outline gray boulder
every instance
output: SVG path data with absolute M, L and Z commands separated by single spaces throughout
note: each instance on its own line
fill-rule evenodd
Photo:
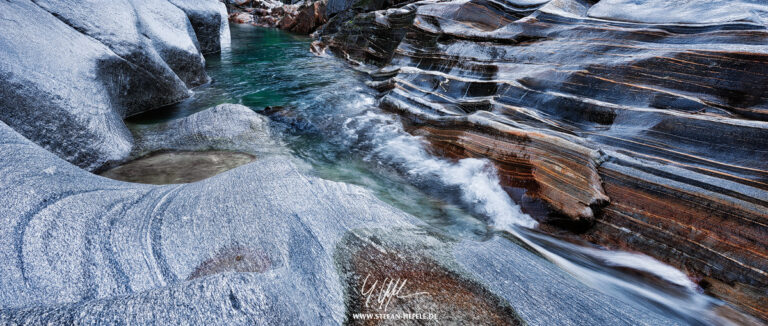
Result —
M 259 156 L 271 154 L 287 153 L 278 141 L 273 138 L 270 131 L 268 119 L 245 106 L 236 104 L 222 104 L 215 107 L 195 113 L 189 116 L 164 123 L 149 125 L 137 125 L 132 128 L 136 143 L 133 156 L 142 156 L 149 153 L 163 150 L 196 151 L 222 150 L 247 153 Z
M 151 35 L 155 39 L 161 38 L 155 32 L 153 24 L 157 24 L 158 18 L 153 17 L 149 19 L 138 14 L 139 11 L 157 11 L 159 6 L 155 5 L 153 10 L 142 9 L 136 10 L 130 1 L 120 0 L 106 2 L 98 1 L 36 0 L 34 2 L 76 30 L 95 39 L 105 45 L 117 55 L 136 66 L 137 70 L 143 70 L 142 79 L 127 75 L 134 82 L 129 82 L 119 97 L 121 107 L 125 109 L 124 116 L 128 116 L 148 110 L 177 102 L 189 96 L 185 81 L 190 81 L 190 86 L 194 86 L 207 79 L 204 69 L 202 57 L 194 45 L 195 36 L 190 24 L 184 21 L 186 16 L 174 7 L 171 11 L 176 10 L 179 17 L 174 23 L 168 23 L 173 19 L 165 18 L 158 23 L 174 26 L 180 25 L 182 31 L 173 31 L 177 40 L 175 44 L 162 40 L 155 42 L 146 35 Z M 175 71 L 165 62 L 166 57 L 171 62 L 177 62 Z M 177 75 L 176 71 L 187 79 L 183 82 Z M 187 43 L 186 50 L 176 44 Z
M 120 91 L 127 88 L 127 84 L 116 84 L 118 75 L 139 76 L 142 72 L 97 41 L 71 28 L 55 17 L 30 1 L 2 1 L 0 5 L 0 97 L 0 119 L 25 136 L 70 162 L 87 169 L 92 169 L 110 161 L 120 160 L 131 152 L 132 140 L 129 132 L 122 121 L 121 113 L 125 111 L 113 102 L 122 96 Z
M 184 12 L 167 1 L 121 0 L 104 3 L 91 1 L 41 0 L 34 2 L 26 0 L 0 3 L 0 80 L 0 119 L 33 141 L 80 167 L 90 170 L 127 158 L 132 146 L 131 136 L 121 119 L 125 117 L 179 101 L 189 95 L 188 88 L 208 81 L 194 28 Z M 209 14 L 225 21 L 227 16 L 218 7 Z M 219 23 L 217 28 L 223 29 L 228 27 Z
M 189 87 L 197 86 L 210 81 L 204 71 L 205 61 L 199 49 L 198 38 L 190 22 L 183 11 L 167 1 L 145 0 L 130 0 L 136 11 L 145 33 L 163 59 Z
M 246 106 L 234 104 L 222 104 L 218 106 L 198 112 L 189 116 L 164 123 L 130 126 L 136 142 L 130 161 L 100 172 L 100 175 L 117 180 L 155 184 L 166 184 L 187 183 L 201 180 L 251 162 L 256 158 L 262 158 L 266 156 L 284 155 L 289 152 L 282 144 L 271 137 L 268 119 L 256 113 Z
M 214 53 L 221 51 L 222 46 L 227 46 L 230 41 L 230 37 L 228 23 L 228 16 L 225 4 L 216 0 L 168 0 L 185 12 L 193 26 L 200 46 L 200 51 L 205 54 Z

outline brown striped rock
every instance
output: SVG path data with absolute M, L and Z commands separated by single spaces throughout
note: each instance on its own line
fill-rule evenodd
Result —
M 484 157 L 496 163 L 504 185 L 527 188 L 530 195 L 542 199 L 571 223 L 592 225 L 583 236 L 600 244 L 644 252 L 684 269 L 697 279 L 708 292 L 739 305 L 745 311 L 768 320 L 768 30 L 768 6 L 752 1 L 720 1 L 602 0 L 503 1 L 467 0 L 442 2 L 423 1 L 379 11 L 352 10 L 332 17 L 313 46 L 314 51 L 328 51 L 350 61 L 372 76 L 371 86 L 381 92 L 381 106 L 407 118 L 409 130 L 429 140 L 437 153 L 453 158 Z

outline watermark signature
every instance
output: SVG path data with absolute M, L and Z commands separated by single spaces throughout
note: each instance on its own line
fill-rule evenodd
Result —
M 381 312 L 386 312 L 393 298 L 397 298 L 403 300 L 420 296 L 432 296 L 427 292 L 409 292 L 406 288 L 409 280 L 402 278 L 393 278 L 387 277 L 382 280 L 374 280 L 371 274 L 367 274 L 360 289 L 360 293 L 365 299 L 365 308 L 373 308 Z M 437 314 L 433 313 L 356 313 L 351 316 L 357 320 L 437 320 Z
M 371 302 L 374 308 L 386 312 L 392 299 L 394 298 L 403 299 L 426 295 L 431 295 L 427 292 L 418 292 L 408 293 L 405 289 L 408 281 L 407 279 L 386 277 L 381 283 L 380 280 L 372 280 L 369 273 L 364 280 L 361 287 L 360 292 L 365 298 L 365 307 L 367 308 L 371 307 Z
M 437 315 L 433 313 L 408 313 L 386 314 L 360 313 L 356 313 L 358 314 L 353 314 L 353 319 L 358 320 L 432 320 L 437 321 Z

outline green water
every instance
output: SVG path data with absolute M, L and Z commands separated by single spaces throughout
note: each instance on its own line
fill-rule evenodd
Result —
M 224 103 L 242 104 L 264 114 L 266 106 L 279 106 L 281 110 L 270 109 L 271 130 L 288 148 L 297 164 L 309 173 L 326 179 L 359 185 L 370 190 L 380 199 L 423 220 L 430 228 L 456 240 L 482 241 L 500 235 L 519 243 L 524 242 L 537 244 L 539 253 L 554 261 L 565 258 L 572 267 L 566 269 L 599 290 L 667 315 L 671 314 L 685 320 L 698 320 L 698 312 L 707 310 L 710 300 L 688 290 L 669 290 L 666 284 L 655 284 L 624 270 L 633 266 L 617 266 L 605 263 L 615 253 L 576 246 L 545 235 L 534 234 L 517 226 L 532 226 L 533 220 L 526 213 L 535 214 L 536 206 L 522 207 L 510 199 L 510 194 L 517 199 L 524 197 L 520 191 L 507 192 L 499 186 L 493 169 L 481 160 L 448 161 L 431 155 L 421 139 L 404 132 L 398 117 L 380 110 L 376 105 L 377 93 L 366 86 L 367 76 L 352 69 L 338 59 L 315 55 L 309 52 L 310 39 L 276 30 L 233 24 L 231 49 L 206 58 L 211 82 L 194 90 L 194 96 L 184 102 L 132 118 L 128 123 L 132 127 L 175 119 Z M 636 283 L 649 291 L 641 293 L 634 289 Z M 678 298 L 665 301 L 669 294 L 674 292 Z
M 258 112 L 269 106 L 285 106 L 289 115 L 281 119 L 277 117 L 271 126 L 276 135 L 282 139 L 300 163 L 306 163 L 312 168 L 307 172 L 326 179 L 359 185 L 371 190 L 382 200 L 422 219 L 432 226 L 459 237 L 484 238 L 490 234 L 486 224 L 468 214 L 459 206 L 423 192 L 385 166 L 364 159 L 366 149 L 350 148 L 340 128 L 347 119 L 371 110 L 384 115 L 373 104 L 375 93 L 365 85 L 367 77 L 351 69 L 338 59 L 314 55 L 308 50 L 311 41 L 308 37 L 291 34 L 279 30 L 240 25 L 232 25 L 232 47 L 220 54 L 206 56 L 207 72 L 211 78 L 211 82 L 195 89 L 193 97 L 178 104 L 131 118 L 128 122 L 132 127 L 180 118 L 222 103 L 235 103 L 245 105 Z
M 339 62 L 318 58 L 307 51 L 310 41 L 307 37 L 286 33 L 278 30 L 261 28 L 244 25 L 232 25 L 232 47 L 222 53 L 206 56 L 206 71 L 213 81 L 195 89 L 192 97 L 184 102 L 131 118 L 128 122 L 139 123 L 148 123 L 182 117 L 222 103 L 235 103 L 245 105 L 258 110 L 267 106 L 284 105 L 309 94 L 314 90 L 332 84 L 334 75 L 343 65 Z

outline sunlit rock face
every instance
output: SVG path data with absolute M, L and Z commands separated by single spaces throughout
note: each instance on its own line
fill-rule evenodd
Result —
M 230 14 L 229 18 L 233 23 L 242 24 L 248 24 L 270 28 L 277 28 L 299 34 L 309 34 L 324 24 L 327 20 L 326 0 L 322 0 L 293 3 L 288 1 L 284 2 L 277 0 L 251 0 L 247 1 L 231 3 L 228 7 Z
M 195 324 L 264 325 L 287 324 L 330 325 L 353 323 L 350 313 L 365 312 L 359 287 L 366 276 L 409 278 L 404 294 L 427 293 L 413 298 L 394 298 L 390 308 L 393 312 L 415 310 L 437 314 L 448 323 L 470 324 L 476 321 L 513 325 L 525 322 L 532 324 L 681 325 L 641 306 L 625 303 L 585 285 L 546 259 L 503 238 L 480 242 L 467 242 L 432 233 L 421 221 L 379 200 L 362 188 L 306 175 L 286 157 L 265 158 L 195 183 L 157 186 L 122 182 L 96 176 L 72 165 L 27 140 L 0 121 L 0 276 L 0 324 Z
M 371 85 L 381 91 L 380 105 L 407 118 L 411 132 L 429 139 L 436 151 L 452 158 L 483 157 L 492 160 L 500 171 L 503 185 L 527 188 L 531 195 L 542 199 L 563 215 L 556 218 L 570 226 L 590 227 L 585 236 L 600 243 L 644 251 L 704 278 L 709 291 L 728 300 L 738 302 L 748 312 L 768 318 L 768 143 L 768 35 L 764 18 L 768 5 L 758 1 L 592 1 L 570 0 L 536 1 L 423 1 L 391 9 L 334 16 L 313 46 L 317 52 L 328 51 L 357 64 L 374 78 Z
M 217 18 L 214 32 L 211 27 L 198 30 L 191 21 L 202 9 L 196 8 L 183 10 L 168 1 L 121 0 L 104 3 L 99 1 L 40 0 L 34 1 L 5 1 L 0 6 L 0 94 L 0 119 L 30 139 L 78 166 L 91 170 L 122 159 L 131 151 L 132 139 L 121 118 L 177 102 L 189 96 L 189 87 L 201 85 L 209 80 L 204 70 L 204 59 L 201 53 L 219 49 L 202 49 L 200 44 L 226 43 L 229 35 L 223 5 L 214 0 L 209 0 L 208 16 Z

